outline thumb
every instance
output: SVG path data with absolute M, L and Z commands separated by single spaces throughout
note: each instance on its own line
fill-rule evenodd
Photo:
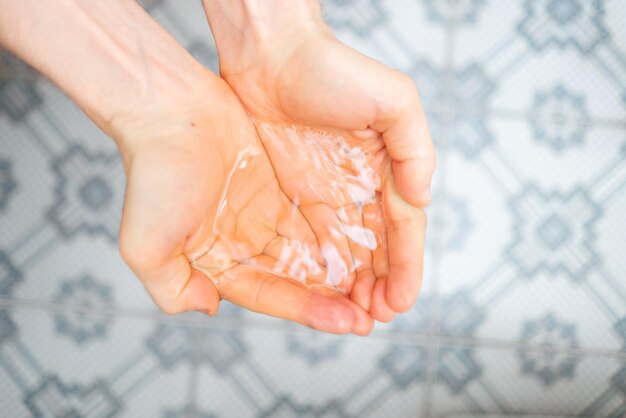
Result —
M 361 54 L 334 40 L 324 40 L 315 54 L 308 50 L 303 57 L 298 56 L 299 72 L 282 78 L 280 84 L 280 100 L 289 116 L 304 124 L 331 126 L 353 131 L 371 129 L 381 134 L 392 161 L 393 174 L 399 194 L 410 204 L 420 207 L 428 205 L 431 201 L 430 186 L 436 163 L 436 154 L 416 86 L 410 77 Z
M 386 225 L 389 261 L 389 271 L 385 295 L 388 306 L 397 312 L 404 312 L 412 307 L 420 291 L 422 280 L 424 247 L 427 219 L 423 209 L 412 205 L 405 201 L 398 191 L 394 176 L 387 177 L 383 187 L 383 209 Z
M 436 164 L 436 154 L 422 105 L 414 82 L 407 76 L 393 71 L 395 77 L 387 77 L 381 90 L 376 97 L 377 107 L 377 114 L 376 121 L 370 126 L 375 130 L 381 133 L 387 149 L 392 160 L 393 175 L 398 192 L 403 199 L 414 206 L 421 207 L 429 205 L 432 199 L 430 187 Z

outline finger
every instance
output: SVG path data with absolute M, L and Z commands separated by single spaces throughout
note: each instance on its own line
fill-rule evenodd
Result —
M 338 218 L 342 221 L 344 230 L 346 233 L 355 268 L 355 280 L 350 292 L 350 298 L 368 312 L 370 307 L 371 294 L 376 278 L 374 274 L 372 262 L 372 252 L 377 246 L 376 232 L 364 226 L 364 217 L 363 219 L 364 208 L 356 204 L 337 209 Z
M 387 278 L 379 278 L 376 283 L 372 293 L 372 298 L 370 314 L 374 320 L 381 322 L 390 322 L 395 316 L 396 312 L 389 307 L 386 298 Z
M 329 295 L 320 293 L 315 290 L 252 268 L 248 266 L 240 265 L 220 275 L 217 281 L 217 285 L 224 299 L 253 311 L 296 322 L 320 331 L 338 334 L 353 333 L 360 335 L 367 335 L 373 329 L 373 321 L 365 311 L 343 296 L 336 294 Z
M 375 231 L 378 245 L 373 252 L 373 266 L 375 277 L 387 277 L 389 273 L 387 235 L 386 227 L 382 209 L 382 197 L 381 193 L 376 193 L 377 198 L 375 203 L 369 204 L 364 207 L 364 221 L 368 229 Z
M 357 269 L 356 279 L 349 297 L 358 305 L 370 313 L 371 305 L 372 293 L 377 280 L 372 268 L 365 269 Z
M 392 162 L 393 173 L 399 193 L 405 200 L 413 205 L 421 207 L 426 206 L 431 203 L 432 197 L 430 187 L 436 163 L 436 153 L 429 130 L 425 114 L 415 85 L 409 77 L 403 75 L 399 75 L 387 82 L 380 100 L 377 121 L 370 127 L 381 132 Z
M 355 276 L 355 272 L 352 255 L 346 234 L 340 221 L 335 211 L 328 205 L 322 203 L 302 206 L 301 211 L 311 226 L 316 236 L 325 264 L 327 275 L 326 284 L 336 287 L 346 292 L 350 290 L 353 284 Z
M 417 297 L 421 286 L 423 265 L 424 244 L 426 228 L 426 216 L 424 211 L 409 204 L 400 196 L 394 183 L 394 178 L 390 176 L 386 178 L 383 193 L 383 205 L 387 231 L 389 262 L 389 274 L 386 289 L 386 299 L 389 307 L 397 312 L 404 312 L 411 308 Z

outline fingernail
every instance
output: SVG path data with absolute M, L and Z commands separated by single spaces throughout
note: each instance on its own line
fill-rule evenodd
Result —
M 427 186 L 426 188 L 422 190 L 421 195 L 424 200 L 428 200 L 428 201 L 432 200 L 432 192 L 430 186 Z

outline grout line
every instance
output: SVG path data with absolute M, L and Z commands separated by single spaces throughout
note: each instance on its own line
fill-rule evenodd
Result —
M 622 129 L 626 128 L 626 117 L 622 118 L 591 118 L 583 122 L 579 121 L 567 120 L 563 122 L 555 122 L 545 118 L 534 116 L 532 112 L 512 109 L 485 108 L 477 111 L 462 109 L 448 109 L 454 116 L 473 117 L 484 119 L 503 119 L 518 120 L 534 122 L 541 122 L 553 126 L 578 127 L 601 127 Z
M 440 318 L 442 314 L 442 305 L 439 284 L 445 244 L 444 240 L 445 214 L 447 195 L 447 161 L 449 154 L 449 144 L 454 116 L 454 85 L 455 81 L 454 60 L 456 29 L 456 18 L 452 17 L 445 22 L 445 78 L 444 82 L 445 90 L 443 107 L 444 111 L 441 129 L 441 141 L 438 153 L 438 170 L 440 174 L 440 199 L 438 200 L 440 212 L 433 214 L 433 222 L 436 226 L 432 241 L 433 250 L 432 263 L 432 277 L 433 281 L 430 312 L 430 318 L 428 326 L 428 334 L 434 338 L 432 343 L 428 345 L 424 396 L 424 403 L 422 414 L 425 418 L 431 418 L 433 414 L 433 395 L 437 377 L 437 367 L 440 338 L 439 334 L 440 326 Z
M 591 118 L 583 122 L 569 120 L 562 122 L 557 122 L 551 121 L 547 118 L 535 117 L 532 112 L 512 109 L 492 108 L 487 108 L 476 110 L 477 111 L 456 108 L 453 104 L 448 102 L 443 105 L 434 105 L 430 108 L 427 103 L 424 105 L 428 113 L 435 116 L 446 117 L 469 117 L 481 119 L 498 119 L 529 122 L 541 122 L 553 126 L 576 127 L 599 127 L 617 129 L 626 129 L 626 116 L 624 119 L 616 118 Z
M 261 320 L 256 321 L 247 319 L 243 320 L 224 318 L 209 318 L 205 321 L 196 317 L 179 315 L 171 316 L 162 313 L 156 309 L 152 310 L 143 308 L 132 308 L 116 306 L 89 306 L 67 303 L 58 303 L 54 301 L 0 297 L 0 309 L 6 309 L 36 311 L 51 313 L 68 313 L 110 317 L 120 319 L 132 319 L 153 321 L 166 324 L 198 328 L 230 328 L 250 325 L 261 328 L 274 329 L 275 325 L 265 323 Z
M 439 348 L 438 340 L 437 343 L 427 346 L 426 369 L 425 387 L 423 393 L 423 399 L 422 416 L 426 418 L 433 418 L 434 400 L 434 392 L 437 379 L 437 371 Z
M 492 338 L 482 338 L 439 335 L 440 346 L 451 347 L 458 346 L 462 346 L 470 348 L 483 349 L 520 350 L 520 351 L 550 353 L 575 356 L 587 356 L 608 357 L 626 361 L 626 351 L 615 350 L 611 349 L 570 347 L 564 346 L 553 346 L 545 344 L 529 343 L 518 341 L 509 341 Z
M 278 323 L 270 323 L 266 321 L 236 320 L 223 318 L 207 320 L 201 317 L 169 317 L 157 312 L 141 311 L 137 309 L 112 308 L 96 309 L 74 305 L 65 306 L 51 302 L 28 300 L 15 300 L 0 298 L 0 309 L 23 310 L 27 311 L 80 313 L 97 316 L 107 316 L 118 319 L 131 318 L 129 319 L 145 320 L 203 329 L 253 330 L 279 332 L 297 336 L 311 335 L 312 331 L 302 327 L 286 327 Z M 626 361 L 626 350 L 619 350 L 596 348 L 587 348 L 560 346 L 554 346 L 516 341 L 510 341 L 493 338 L 483 338 L 456 336 L 437 334 L 422 334 L 411 332 L 396 332 L 392 333 L 380 331 L 372 333 L 369 337 L 346 336 L 342 337 L 367 342 L 388 343 L 414 345 L 464 346 L 469 348 L 514 350 L 548 352 L 567 355 L 592 356 L 609 357 Z M 316 333 L 317 338 L 338 338 L 330 334 Z

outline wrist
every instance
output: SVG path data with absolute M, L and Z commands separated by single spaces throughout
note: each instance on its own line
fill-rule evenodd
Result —
M 295 45 L 299 44 L 299 40 L 317 36 L 324 37 L 332 36 L 330 29 L 323 21 L 320 0 L 202 0 L 216 44 L 220 61 L 220 73 L 224 76 L 242 71 L 253 65 L 261 57 L 266 57 L 275 52 L 286 54 Z
M 127 140 L 127 131 L 136 130 L 135 125 L 147 124 L 149 120 L 157 121 L 170 110 L 184 108 L 183 103 L 190 101 L 195 93 L 197 78 L 208 79 L 211 74 L 199 64 L 133 0 L 57 0 L 53 2 L 41 2 L 37 0 L 1 0 L 0 5 L 0 42 L 6 47 L 49 78 L 70 96 L 97 125 L 118 142 Z

